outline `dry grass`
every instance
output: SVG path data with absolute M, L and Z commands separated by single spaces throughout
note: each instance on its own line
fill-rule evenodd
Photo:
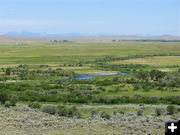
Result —
M 155 57 L 144 58 L 136 59 L 131 59 L 127 60 L 115 61 L 108 63 L 111 64 L 146 64 L 156 66 L 167 66 L 176 65 L 180 65 L 180 56 L 159 56 Z
M 118 113 L 115 115 L 111 115 L 111 119 L 102 119 L 97 115 L 94 117 L 88 117 L 85 119 L 69 118 L 51 115 L 35 110 L 29 108 L 24 105 L 18 105 L 17 107 L 9 108 L 0 108 L 0 135 L 57 135 L 131 135 L 135 135 L 139 134 L 144 135 L 150 134 L 155 135 L 162 135 L 164 132 L 164 123 L 166 120 L 175 119 L 179 118 L 179 114 L 172 116 L 167 115 L 164 113 L 160 116 L 155 116 L 151 115 L 145 116 L 138 116 L 135 114 L 130 113 L 124 114 Z M 139 109 L 144 109 L 139 106 L 130 105 L 126 105 L 121 107 Z M 147 107 L 153 110 L 157 107 L 148 105 Z M 165 110 L 164 106 L 158 106 Z

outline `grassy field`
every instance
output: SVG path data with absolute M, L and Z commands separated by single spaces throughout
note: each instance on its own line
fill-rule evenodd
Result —
M 11 126 L 20 126 L 15 128 L 25 134 L 28 132 L 34 133 L 33 127 L 36 127 L 37 133 L 48 134 L 89 134 L 132 134 L 134 131 L 140 134 L 145 133 L 151 133 L 159 135 L 164 132 L 164 121 L 169 118 L 179 117 L 180 107 L 180 42 L 117 42 L 115 43 L 75 43 L 41 44 L 13 45 L 0 45 L 0 92 L 1 108 L 12 106 L 16 103 L 19 106 L 0 110 L 0 132 L 6 133 L 6 129 L 1 131 L 1 126 L 9 124 L 9 119 L 11 119 Z M 106 75 L 107 76 L 99 76 L 86 80 L 78 80 L 77 77 L 85 75 Z M 136 127 L 142 127 L 141 120 L 146 124 L 151 126 L 151 130 L 142 129 Z M 177 115 L 169 114 L 167 107 L 169 105 L 176 106 L 172 113 Z M 154 130 L 154 121 L 156 121 L 160 128 L 159 130 Z M 20 128 L 24 119 L 28 120 L 23 128 Z M 132 126 L 135 124 L 127 124 L 129 120 L 133 122 L 136 121 L 137 126 Z M 8 119 L 4 119 L 4 115 L 7 110 Z M 126 133 L 127 127 L 131 128 L 130 132 Z M 130 74 L 119 75 L 117 73 L 128 73 Z M 9 133 L 14 132 L 12 127 Z M 21 120 L 17 119 L 23 115 Z M 29 128 L 29 123 L 33 126 Z M 36 126 L 34 121 L 38 122 Z M 60 127 L 63 123 L 65 125 Z M 41 126 L 43 129 L 37 127 Z
M 158 56 L 156 57 L 147 58 L 135 59 L 126 60 L 116 61 L 111 62 L 108 64 L 144 64 L 156 66 L 169 66 L 176 65 L 180 65 L 180 56 Z
M 21 64 L 23 65 L 26 64 L 30 66 L 28 70 L 32 72 L 34 70 L 40 70 L 47 71 L 48 69 L 55 70 L 59 68 L 64 71 L 69 72 L 74 72 L 79 75 L 115 73 L 121 72 L 117 70 L 99 70 L 99 68 L 95 68 L 99 65 L 94 61 L 99 58 L 103 58 L 109 56 L 117 57 L 121 57 L 135 55 L 159 55 L 163 54 L 165 55 L 172 54 L 176 55 L 180 54 L 180 46 L 179 42 L 120 42 L 118 43 L 70 43 L 48 44 L 17 45 L 0 45 L 0 67 L 3 68 L 12 67 L 16 67 Z M 121 60 L 111 61 L 106 63 L 107 65 L 118 64 L 137 64 L 148 65 L 153 66 L 151 67 L 147 67 L 148 70 L 152 70 L 154 65 L 158 69 L 168 72 L 172 71 L 176 71 L 180 65 L 180 56 L 153 56 L 155 57 L 137 58 L 132 58 L 125 60 Z M 105 87 L 106 91 L 99 95 L 104 95 L 119 96 L 117 95 L 126 96 L 132 96 L 136 94 L 140 94 L 144 96 L 149 96 L 151 95 L 163 97 L 169 95 L 177 95 L 179 92 L 178 88 L 174 88 L 174 92 L 171 92 L 170 88 L 166 91 L 158 91 L 152 88 L 150 88 L 149 92 L 144 92 L 142 88 L 138 91 L 134 91 L 132 85 L 126 85 L 125 83 L 124 91 L 115 92 L 111 92 L 113 88 L 110 86 Z M 39 80 L 53 80 L 59 79 L 64 77 L 54 75 L 55 76 L 41 77 L 41 79 L 38 76 L 35 80 L 39 83 Z M 115 76 L 110 76 L 108 77 L 97 77 L 96 80 L 112 79 Z M 81 60 L 83 65 L 81 66 L 76 65 L 76 63 L 81 62 Z M 49 67 L 38 67 L 43 64 Z M 126 76 L 122 76 L 123 79 Z M 118 85 L 116 86 L 113 87 L 118 87 Z M 23 80 L 20 81 L 24 82 Z M 0 73 L 3 74 L 3 72 Z M 18 78 L 15 79 L 18 80 Z
M 168 53 L 179 54 L 180 50 L 179 42 L 172 43 L 174 42 L 162 42 L 121 42 L 119 43 L 88 43 L 84 44 L 82 43 L 76 44 L 78 43 L 54 44 L 44 44 L 22 45 L 1 45 L 0 48 L 0 63 L 1 65 L 5 64 L 56 64 L 72 62 L 77 61 L 91 61 L 97 59 L 95 58 L 99 58 L 107 56 L 113 56 L 117 57 L 131 55 L 163 54 L 170 54 Z

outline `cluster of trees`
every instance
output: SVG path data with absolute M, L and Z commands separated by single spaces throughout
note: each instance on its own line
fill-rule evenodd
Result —
M 128 84 L 133 86 L 135 90 L 143 89 L 144 91 L 148 91 L 152 89 L 161 90 L 166 90 L 174 88 L 180 88 L 180 68 L 177 72 L 167 73 L 163 72 L 159 70 L 152 70 L 140 70 L 136 72 L 133 76 L 125 77 L 116 77 L 107 79 L 103 79 L 95 80 L 97 79 L 87 80 L 75 80 L 61 81 L 57 82 L 55 81 L 51 81 L 31 83 L 26 82 L 6 83 L 0 83 L 0 100 L 2 104 L 5 104 L 7 100 L 7 107 L 11 103 L 17 101 L 25 101 L 36 102 L 34 101 L 43 102 L 52 102 L 75 103 L 91 103 L 110 104 L 133 103 L 165 103 L 180 104 L 180 97 L 167 97 L 163 98 L 153 97 L 144 97 L 140 96 L 132 97 L 125 97 L 121 96 L 117 97 L 101 97 L 102 93 L 107 92 L 105 88 L 106 86 L 110 86 L 122 84 Z M 14 68 L 4 68 L 3 70 L 5 75 L 13 74 L 18 72 L 18 78 L 24 77 L 31 78 L 28 76 L 36 76 L 49 75 L 51 76 L 56 75 L 69 77 L 73 78 L 76 74 L 72 72 L 66 72 L 60 68 L 56 69 L 57 70 L 52 69 L 45 65 L 40 65 L 41 69 L 42 67 L 48 68 L 43 70 L 39 69 L 35 70 L 29 70 L 29 67 L 26 65 L 21 65 L 15 68 L 18 68 L 18 70 Z M 122 68 L 139 68 L 143 65 L 118 65 Z M 122 90 L 125 90 L 125 88 L 118 88 L 112 87 L 110 92 L 117 93 Z M 16 98 L 17 96 L 16 101 L 12 98 L 15 94 Z
M 57 76 L 64 77 L 72 78 L 76 76 L 75 72 L 74 72 L 63 70 L 60 68 L 54 69 L 50 68 L 46 69 L 41 69 L 42 68 L 46 68 L 49 66 L 47 65 L 39 65 L 40 69 L 30 69 L 31 68 L 27 65 L 20 65 L 17 67 L 13 67 L 3 68 L 1 69 L 4 74 L 5 75 L 0 76 L 0 80 L 2 81 L 9 80 L 33 80 L 37 79 L 40 80 L 46 78 L 48 79 L 48 77 L 56 77 L 54 76 L 59 77 Z
M 108 65 L 104 64 L 102 64 L 102 63 L 98 65 L 97 69 L 108 71 L 116 71 L 130 73 L 128 72 L 134 73 L 140 70 L 141 69 L 147 68 L 151 66 L 147 65 L 137 64 L 106 64 Z
M 155 96 L 145 97 L 141 97 L 143 96 L 138 97 L 134 96 L 135 97 L 125 96 L 120 96 L 122 97 L 118 96 L 114 97 L 110 96 L 105 96 L 105 97 L 100 96 L 92 101 L 94 102 L 92 103 L 105 104 L 115 104 L 130 103 L 134 103 L 138 104 L 142 103 L 147 104 L 157 104 L 161 103 L 168 104 L 175 104 L 180 105 L 180 97 L 176 96 L 161 97 L 161 98 Z
M 18 100 L 16 96 L 10 96 L 7 91 L 0 90 L 0 103 L 6 106 L 6 107 L 15 106 L 16 106 L 16 104 L 17 100 Z
M 144 71 L 143 70 L 139 72 L 136 75 L 136 76 L 138 80 L 132 79 L 129 81 L 134 84 L 134 89 L 136 89 L 136 91 L 139 87 L 140 86 L 144 88 L 150 88 L 148 89 L 153 88 L 153 89 L 157 88 L 159 90 L 168 90 L 168 88 L 180 88 L 180 72 L 178 71 L 179 72 L 166 73 L 158 70 Z
M 152 70 L 150 71 L 140 70 L 136 75 L 137 78 L 141 80 L 146 80 L 146 81 L 150 79 L 151 80 L 156 81 L 165 77 L 166 73 L 159 70 Z
M 49 105 L 51 104 L 47 105 L 43 105 L 43 107 L 40 103 L 36 102 L 32 102 L 27 105 L 31 108 L 35 109 L 39 109 L 46 113 L 52 114 L 52 115 L 56 114 L 60 116 L 73 117 L 77 117 L 77 118 L 81 117 L 81 113 L 79 109 L 76 108 L 78 107 L 72 106 L 73 107 L 68 107 L 63 105 L 59 105 L 55 106 L 56 105 Z
M 140 40 L 112 40 L 112 42 L 120 42 L 124 41 L 123 42 L 127 41 L 130 42 L 128 41 L 133 42 L 180 42 L 180 40 L 159 40 L 147 39 L 144 39 Z
M 70 41 L 67 40 L 50 40 L 51 43 L 59 43 L 63 42 L 66 43 Z
M 159 97 L 154 96 L 148 97 L 144 97 L 140 95 L 135 95 L 134 97 L 126 96 L 118 96 L 114 97 L 110 96 L 101 96 L 100 93 L 103 92 L 103 88 L 102 90 L 89 90 L 83 91 L 77 90 L 70 92 L 71 91 L 62 92 L 64 91 L 59 92 L 54 90 L 45 92 L 46 91 L 32 91 L 18 92 L 17 95 L 19 101 L 23 101 L 34 102 L 36 101 L 41 102 L 54 102 L 73 103 L 89 103 L 108 104 L 112 104 L 131 103 L 138 103 L 155 104 L 160 103 L 171 104 L 175 104 L 180 105 L 180 97 L 178 96 Z M 2 99 L 1 99 L 2 101 L 4 100 Z
M 61 105 L 56 106 L 50 105 L 45 105 L 42 107 L 42 111 L 46 113 L 52 114 L 56 114 L 60 116 L 73 117 L 81 118 L 79 117 L 81 117 L 81 113 L 80 110 L 75 107 L 76 106 L 69 107 Z
M 79 66 L 80 67 L 84 65 L 84 62 L 82 61 L 79 62 L 69 63 L 66 64 L 65 62 L 62 66 L 66 67 L 66 66 L 70 67 Z
M 103 62 L 103 63 L 112 61 L 123 60 L 133 59 L 142 58 L 152 57 L 159 56 L 180 56 L 180 54 L 174 54 L 168 53 L 170 54 L 155 54 L 149 55 L 151 54 L 147 55 L 131 55 L 120 57 L 107 56 L 103 58 L 98 58 L 94 61 L 97 63 L 99 63 Z

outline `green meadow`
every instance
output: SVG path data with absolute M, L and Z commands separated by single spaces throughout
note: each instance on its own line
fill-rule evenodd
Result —
M 179 42 L 121 42 L 117 43 L 71 43 L 49 44 L 42 44 L 24 45 L 0 45 L 0 64 L 3 65 L 10 64 L 8 65 L 19 64 L 56 64 L 73 62 L 80 61 L 92 61 L 96 59 L 96 58 L 100 58 L 108 56 L 112 56 L 117 57 L 131 55 L 138 55 L 159 54 L 167 54 L 171 53 L 175 54 L 179 54 L 180 50 Z
M 21 45 L 0 45 L 0 104 L 2 115 L 0 112 L 1 125 L 5 123 L 19 125 L 23 125 L 25 120 L 29 128 L 29 123 L 39 123 L 39 125 L 32 126 L 34 132 L 34 126 L 40 130 L 43 125 L 47 130 L 42 130 L 42 134 L 82 134 L 123 134 L 130 126 L 133 132 L 138 132 L 142 135 L 144 125 L 150 125 L 150 133 L 159 135 L 164 132 L 164 121 L 175 117 L 179 117 L 180 105 L 180 42 L 134 42 L 88 43 L 76 43 L 45 43 L 44 44 L 36 43 Z M 154 121 L 159 124 L 160 130 L 155 130 Z M 21 132 L 26 129 L 14 127 Z M 9 126 L 4 126 L 9 130 Z
M 45 104 L 62 104 L 68 107 L 68 104 L 78 106 L 82 104 L 91 105 L 99 105 L 103 104 L 107 105 L 116 104 L 167 104 L 174 104 L 179 105 L 180 103 L 178 96 L 180 96 L 179 73 L 180 75 L 180 46 L 179 42 L 117 42 L 115 43 L 52 43 L 40 44 L 36 43 L 23 45 L 0 45 L 0 90 L 4 90 L 8 97 L 6 100 L 11 100 L 12 97 L 16 97 L 17 103 L 22 103 L 27 104 L 37 102 L 42 105 Z M 77 80 L 76 77 L 86 75 L 105 75 L 106 76 L 99 76 L 93 77 L 87 80 Z M 119 75 L 115 75 L 119 73 L 129 73 L 131 74 Z M 86 110 L 82 110 L 83 116 L 87 114 Z M 112 112 L 112 110 L 110 111 L 104 110 L 108 112 Z

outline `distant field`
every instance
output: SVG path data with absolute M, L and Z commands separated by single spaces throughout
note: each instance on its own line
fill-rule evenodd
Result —
M 1 65 L 6 64 L 52 64 L 69 63 L 79 61 L 91 61 L 97 59 L 95 58 L 99 58 L 107 56 L 113 56 L 117 57 L 130 55 L 161 54 L 170 54 L 168 53 L 179 54 L 180 52 L 180 46 L 178 42 L 119 42 L 117 43 L 72 43 L 50 44 L 44 44 L 22 45 L 0 45 L 0 63 Z M 172 62 L 169 64 L 173 64 Z
M 71 134 L 75 135 L 84 134 L 94 135 L 105 134 L 120 134 L 125 135 L 128 129 L 131 133 L 160 135 L 164 133 L 164 120 L 170 119 L 179 118 L 180 106 L 180 46 L 179 42 L 111 42 L 107 43 L 63 43 L 53 44 L 43 43 L 27 45 L 0 45 L 0 102 L 0 132 L 4 134 L 8 134 L 16 133 L 17 126 L 22 135 L 28 133 L 43 134 L 53 134 L 62 135 Z M 88 78 L 89 75 L 95 75 L 97 74 L 102 76 Z M 85 81 L 79 77 L 87 77 Z M 9 127 L 15 124 L 14 128 Z M 157 130 L 155 126 L 159 126 Z
M 109 64 L 146 64 L 156 66 L 169 66 L 176 65 L 180 65 L 180 56 L 159 56 L 155 57 L 150 57 L 146 58 L 134 59 L 125 60 L 117 61 L 110 62 Z

